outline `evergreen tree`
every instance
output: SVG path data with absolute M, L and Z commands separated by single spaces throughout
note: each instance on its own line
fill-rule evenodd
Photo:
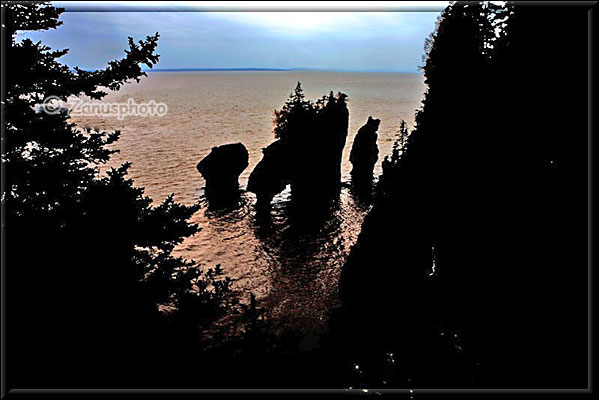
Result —
M 288 99 L 282 108 L 274 111 L 274 134 L 276 139 L 282 139 L 287 140 L 289 137 L 289 126 L 295 123 L 289 121 L 301 121 L 309 117 L 309 113 L 313 110 L 313 106 L 311 102 L 305 100 L 305 96 L 300 82 L 298 81 L 293 93 L 290 94 Z
M 50 97 L 65 101 L 68 97 L 85 95 L 98 100 L 106 95 L 105 89 L 116 91 L 126 82 L 146 76 L 140 65 L 151 67 L 159 60 L 156 50 L 159 33 L 137 42 L 129 37 L 125 58 L 109 62 L 107 68 L 96 71 L 73 70 L 57 61 L 69 50 L 53 50 L 39 42 L 35 43 L 28 39 L 18 40 L 17 32 L 53 29 L 60 26 L 59 16 L 65 10 L 40 2 L 7 2 L 2 4 L 3 19 L 6 23 L 5 48 L 7 57 L 6 97 L 2 113 L 7 135 L 3 138 L 2 166 L 3 170 L 2 205 L 6 212 L 7 296 L 9 304 L 9 387 L 44 387 L 69 386 L 74 382 L 81 385 L 110 386 L 120 381 L 136 386 L 137 378 L 149 379 L 164 367 L 156 364 L 178 350 L 190 352 L 184 347 L 197 342 L 197 333 L 231 307 L 229 279 L 222 279 L 221 269 L 204 272 L 193 262 L 171 256 L 174 247 L 199 229 L 187 221 L 199 207 L 177 204 L 171 195 L 158 206 L 126 177 L 129 163 L 100 176 L 98 165 L 107 162 L 115 150 L 106 147 L 118 140 L 119 131 L 80 130 L 70 121 L 67 109 L 56 108 L 53 113 L 37 112 L 35 107 Z M 166 333 L 158 306 L 174 307 L 169 319 L 177 323 L 193 342 L 180 339 L 174 344 Z

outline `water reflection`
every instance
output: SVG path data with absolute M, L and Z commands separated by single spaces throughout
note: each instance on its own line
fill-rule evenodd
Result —
M 241 300 L 249 299 L 249 293 L 254 293 L 260 303 L 268 309 L 270 317 L 280 329 L 290 328 L 298 331 L 311 332 L 322 330 L 326 325 L 330 310 L 338 303 L 338 281 L 341 270 L 351 247 L 357 238 L 362 221 L 370 206 L 356 201 L 351 195 L 349 189 L 343 188 L 338 199 L 331 201 L 328 207 L 317 212 L 314 208 L 302 213 L 292 205 L 289 188 L 274 198 L 271 210 L 266 213 L 258 211 L 254 208 L 255 196 L 242 190 L 237 201 L 218 205 L 207 201 L 203 190 L 200 198 L 201 210 L 192 218 L 192 222 L 200 224 L 201 231 L 184 242 L 177 250 L 179 254 L 201 261 L 206 268 L 217 263 L 221 264 L 227 274 L 235 280 L 234 288 Z

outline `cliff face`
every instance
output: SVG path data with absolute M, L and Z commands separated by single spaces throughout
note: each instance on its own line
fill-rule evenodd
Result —
M 423 70 L 429 87 L 404 153 L 387 163 L 382 191 L 367 219 L 342 273 L 341 286 L 345 314 L 335 339 L 346 340 L 348 350 L 362 348 L 358 357 L 377 359 L 372 353 L 394 347 L 411 377 L 423 387 L 432 382 L 441 385 L 496 387 L 586 387 L 587 333 L 587 197 L 588 151 L 586 117 L 587 83 L 584 74 L 575 72 L 586 69 L 585 10 L 577 6 L 531 7 L 514 5 L 505 37 L 495 43 L 490 57 L 480 52 L 488 32 L 479 32 L 487 21 L 488 8 L 458 2 L 444 13 Z M 567 115 L 567 127 L 556 124 L 551 115 Z M 448 331 L 455 342 L 447 342 Z M 559 25 L 565 28 L 557 32 L 553 27 Z
M 349 113 L 345 101 L 346 95 L 340 94 L 326 96 L 314 103 L 304 100 L 299 83 L 295 93 L 281 110 L 276 112 L 275 127 L 276 141 L 263 150 L 263 158 L 250 175 L 248 190 L 257 194 L 259 207 L 267 207 L 273 196 L 282 191 L 287 184 L 291 184 L 292 202 L 299 207 L 312 206 L 325 203 L 339 193 L 341 181 L 341 159 L 347 136 Z

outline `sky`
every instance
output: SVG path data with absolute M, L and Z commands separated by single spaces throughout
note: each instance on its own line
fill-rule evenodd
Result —
M 61 15 L 63 25 L 54 30 L 22 33 L 34 41 L 41 40 L 53 49 L 71 49 L 60 61 L 72 67 L 77 66 L 84 69 L 96 69 L 105 67 L 108 61 L 123 57 L 128 35 L 138 40 L 159 31 L 160 35 L 157 51 L 161 56 L 159 63 L 153 68 L 166 69 L 189 68 L 246 68 L 313 69 L 353 71 L 418 72 L 422 62 L 425 40 L 434 29 L 436 21 L 446 2 L 389 2 L 303 3 L 298 2 L 280 3 L 274 9 L 272 3 L 261 2 L 225 4 L 218 2 L 52 2 L 57 6 L 64 7 L 68 11 Z

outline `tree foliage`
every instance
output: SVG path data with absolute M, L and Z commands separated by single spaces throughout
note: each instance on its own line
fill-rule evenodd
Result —
M 167 355 L 170 338 L 165 332 L 159 307 L 170 306 L 173 310 L 169 319 L 191 331 L 202 329 L 229 310 L 232 304 L 230 283 L 220 268 L 203 271 L 196 263 L 171 255 L 175 246 L 200 229 L 188 221 L 199 205 L 186 206 L 175 202 L 172 195 L 156 206 L 127 176 L 128 162 L 101 175 L 98 166 L 109 161 L 120 133 L 77 128 L 70 120 L 66 108 L 52 114 L 37 111 L 35 106 L 51 96 L 66 101 L 69 96 L 86 96 L 97 100 L 132 80 L 138 81 L 145 75 L 140 66 L 152 67 L 160 58 L 155 52 L 159 33 L 136 42 L 130 37 L 124 58 L 109 62 L 107 68 L 96 71 L 85 71 L 77 67 L 71 69 L 57 60 L 69 50 L 55 50 L 29 39 L 17 40 L 17 32 L 53 29 L 60 26 L 59 16 L 64 10 L 42 2 L 6 2 L 1 6 L 6 22 L 6 103 L 3 107 L 6 134 L 3 140 L 2 167 L 5 173 L 2 191 L 3 206 L 6 211 L 7 260 L 10 302 L 13 306 L 9 323 L 13 329 L 9 360 L 13 385 L 23 387 L 40 384 L 56 386 L 79 379 L 81 383 L 99 384 L 103 375 L 107 378 L 102 384 L 113 385 L 127 367 L 134 365 L 141 370 L 133 374 L 131 383 Z M 40 360 L 33 369 L 28 366 L 28 359 Z M 114 358 L 130 361 L 113 366 Z M 51 369 L 50 359 L 62 359 Z M 39 330 L 40 326 L 53 327 L 51 331 Z M 154 336 L 162 338 L 164 343 L 156 344 Z

